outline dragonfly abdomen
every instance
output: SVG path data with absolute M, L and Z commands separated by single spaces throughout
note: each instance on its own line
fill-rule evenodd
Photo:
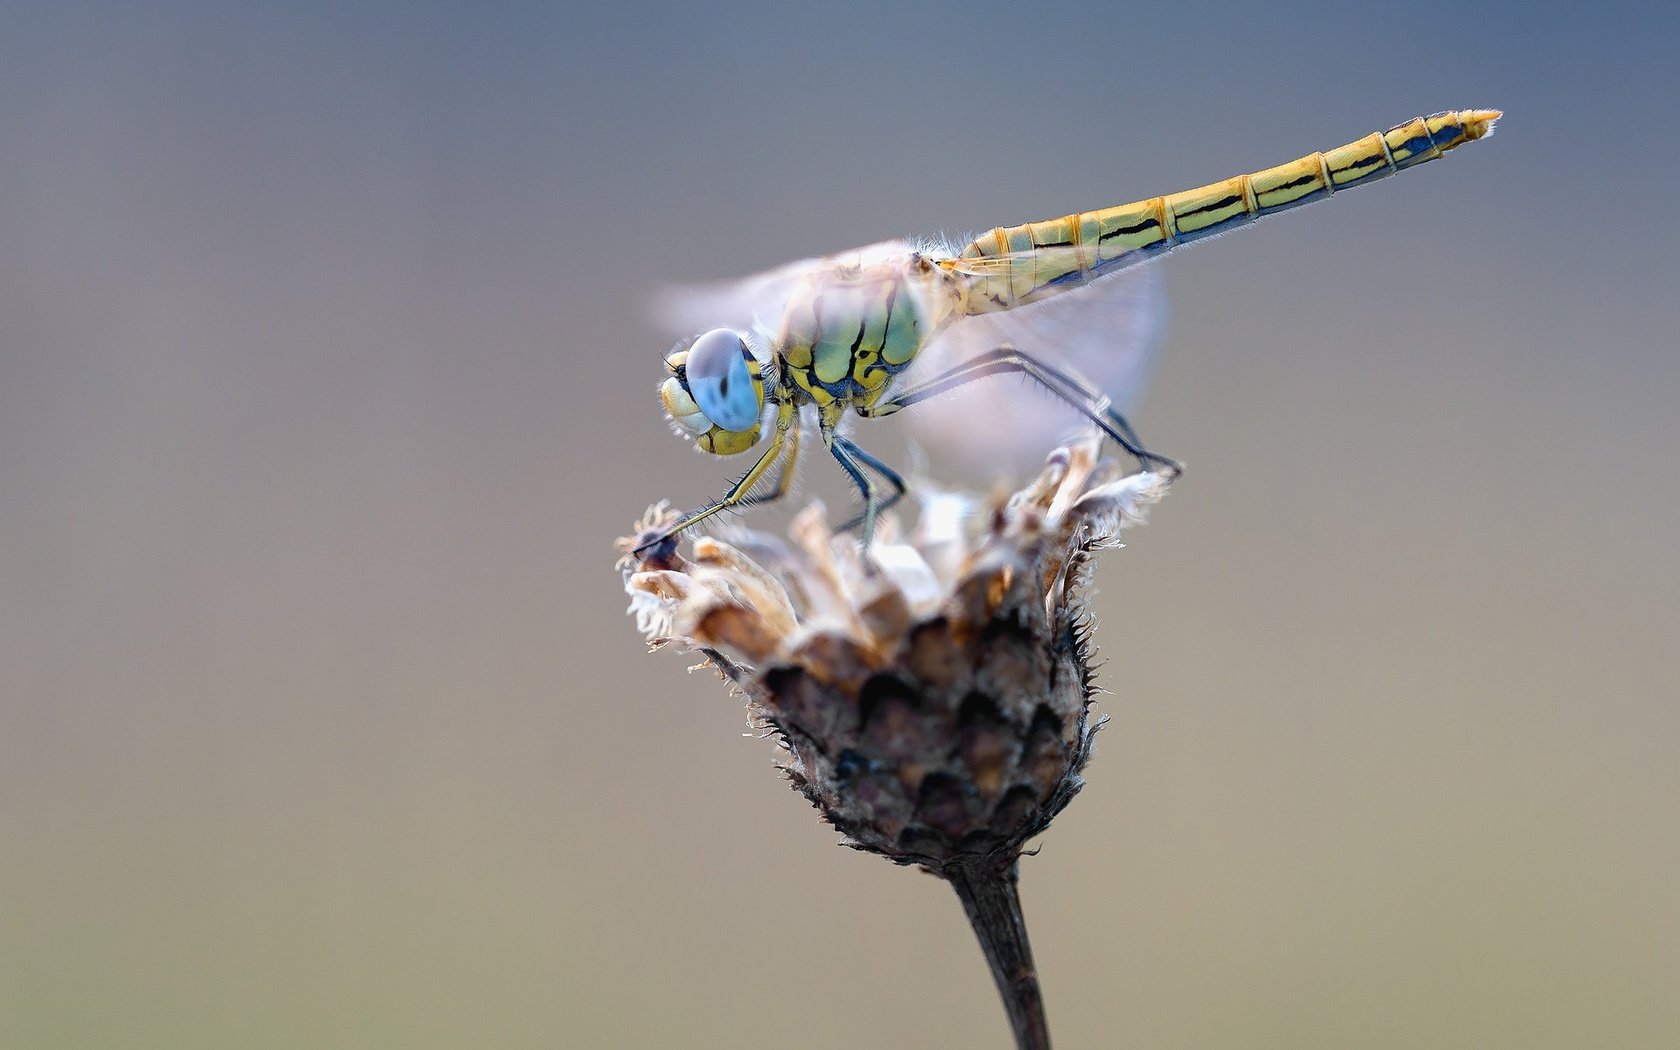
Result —
M 1438 157 L 1464 143 L 1486 136 L 1500 114 L 1496 111 L 1466 109 L 1417 118 L 1324 152 L 1316 152 L 1286 163 L 1189 190 L 1062 218 L 991 230 L 975 239 L 958 257 L 956 268 L 972 276 L 967 312 L 982 313 L 1030 303 L 1207 236 L 1227 232 L 1267 216 L 1325 198 L 1342 189 L 1362 185 Z

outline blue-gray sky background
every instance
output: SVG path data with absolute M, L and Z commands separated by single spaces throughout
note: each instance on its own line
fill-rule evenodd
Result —
M 1674 174 L 1677 16 L 1654 5 L 1448 4 L 867 4 L 728 6 L 151 5 L 13 7 L 0 34 L 0 1046 L 19 1047 L 1005 1046 L 1003 1019 L 957 904 L 937 882 L 848 851 L 773 774 L 738 705 L 676 655 L 647 656 L 623 611 L 609 543 L 652 498 L 698 503 L 734 465 L 701 459 L 669 436 L 653 396 L 664 341 L 643 319 L 645 292 L 664 281 L 716 279 L 889 236 L 982 229 L 1184 188 L 1278 162 L 1439 108 L 1506 109 L 1499 134 L 1435 165 L 1168 259 L 1172 340 L 1135 423 L 1191 469 L 1148 527 L 1103 563 L 1098 611 L 1111 714 L 1087 788 L 1024 867 L 1023 886 L 1055 1032 L 1066 1047 L 1664 1047 L 1680 1038 L 1680 587 Z

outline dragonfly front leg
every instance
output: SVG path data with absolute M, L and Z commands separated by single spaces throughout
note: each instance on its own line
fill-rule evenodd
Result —
M 798 458 L 800 431 L 796 428 L 789 431 L 786 438 L 786 451 L 780 466 L 777 480 L 769 491 L 743 496 L 733 505 L 738 508 L 767 504 L 785 497 L 791 490 Z
M 1107 397 L 1094 390 L 1084 382 L 1009 345 L 1003 345 L 986 352 L 940 375 L 912 387 L 884 401 L 857 411 L 864 416 L 884 416 L 982 378 L 1005 374 L 1021 374 L 1038 383 L 1096 425 L 1147 469 L 1157 467 L 1174 478 L 1182 471 L 1182 465 L 1169 457 L 1148 450 L 1124 416 L 1112 408 Z
M 907 487 L 901 477 L 884 463 L 846 438 L 825 429 L 824 439 L 830 451 L 858 488 L 864 499 L 864 507 L 861 513 L 839 526 L 837 531 L 847 532 L 862 525 L 861 537 L 863 548 L 867 551 L 872 542 L 875 525 L 879 515 L 892 507 L 904 496 Z M 883 496 L 880 484 L 867 471 L 872 469 L 893 490 Z
M 723 497 L 698 510 L 685 515 L 673 525 L 638 545 L 632 553 L 637 557 L 644 557 L 650 550 L 668 541 L 690 527 L 726 510 L 768 502 L 785 495 L 790 486 L 793 473 L 792 459 L 797 456 L 798 435 L 793 427 L 796 417 L 792 404 L 783 404 L 778 412 L 776 426 L 770 445 L 754 464 L 730 488 Z M 785 463 L 774 489 L 768 493 L 752 495 L 752 490 L 782 455 L 788 449 L 790 462 Z

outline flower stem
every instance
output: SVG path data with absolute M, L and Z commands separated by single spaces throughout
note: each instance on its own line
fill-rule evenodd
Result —
M 1016 857 L 1009 857 L 968 862 L 960 861 L 943 865 L 938 874 L 951 884 L 961 901 L 992 972 L 1010 1022 L 1019 1050 L 1049 1050 L 1051 1045 L 1041 993 L 1018 894 Z

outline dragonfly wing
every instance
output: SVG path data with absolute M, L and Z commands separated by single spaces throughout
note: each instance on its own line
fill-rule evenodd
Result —
M 748 277 L 712 283 L 671 287 L 655 292 L 650 303 L 652 318 L 661 329 L 674 336 L 690 336 L 721 326 L 749 332 L 757 328 L 777 326 L 791 293 L 823 260 L 807 259 Z
M 1159 267 L 1144 265 L 1109 274 L 1094 281 L 1014 309 L 961 317 L 926 346 L 894 388 L 900 390 L 935 377 L 998 346 L 1008 344 L 1059 369 L 1076 373 L 1124 414 L 1132 411 L 1148 379 L 1165 329 L 1164 284 Z M 989 474 L 1015 474 L 1040 467 L 1044 456 L 1067 438 L 1089 429 L 1084 417 L 1022 375 L 981 378 L 909 409 L 903 414 L 919 445 Z
M 831 275 L 910 251 L 909 241 L 887 241 L 831 256 L 804 259 L 747 277 L 714 283 L 672 287 L 654 294 L 651 305 L 654 322 L 674 337 L 692 336 L 722 326 L 746 332 L 757 331 L 772 339 L 777 335 L 790 299 L 807 282 L 820 281 Z

